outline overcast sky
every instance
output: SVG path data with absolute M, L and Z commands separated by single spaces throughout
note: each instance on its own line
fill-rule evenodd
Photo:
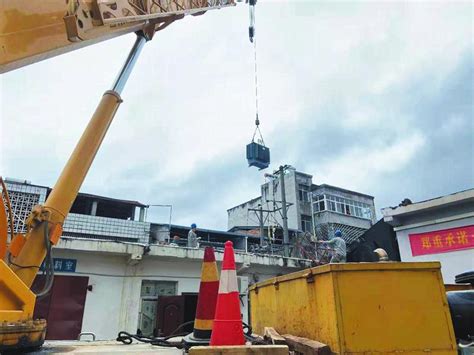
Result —
M 471 2 L 448 1 L 434 2 L 367 2 L 273 1 L 259 0 L 257 7 L 257 27 L 261 128 L 272 155 L 270 172 L 281 164 L 292 164 L 297 170 L 312 174 L 314 184 L 326 183 L 374 195 L 377 209 L 398 204 L 405 197 L 418 201 L 474 187 L 473 94 L 474 77 L 473 6 Z M 187 225 L 193 222 L 204 228 L 227 229 L 227 209 L 258 195 L 264 172 L 246 166 L 245 146 L 251 139 L 254 127 L 253 49 L 248 39 L 248 8 L 242 3 L 237 6 L 178 21 L 160 33 L 146 45 L 122 95 L 124 100 L 82 188 L 84 192 L 140 201 L 146 204 L 173 204 L 173 223 Z M 134 41 L 131 34 L 4 74 L 0 78 L 1 149 L 0 175 L 29 180 L 36 184 L 52 186 L 105 90 L 109 88 Z M 166 221 L 165 213 L 154 210 L 149 215 L 153 221 Z

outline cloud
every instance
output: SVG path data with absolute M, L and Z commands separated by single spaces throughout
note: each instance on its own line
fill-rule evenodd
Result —
M 474 180 L 472 153 L 473 83 L 472 2 L 392 2 L 366 3 L 265 1 L 257 5 L 257 33 L 260 115 L 265 142 L 271 147 L 273 167 L 287 162 L 300 170 L 314 175 L 314 182 L 334 184 L 375 195 L 378 208 L 397 204 L 402 198 L 423 199 L 471 187 Z M 173 204 L 173 222 L 187 224 L 193 221 L 210 228 L 226 228 L 226 209 L 258 195 L 263 173 L 246 167 L 244 148 L 252 136 L 254 126 L 253 49 L 247 38 L 247 7 L 240 3 L 236 8 L 208 12 L 204 16 L 184 18 L 158 34 L 144 49 L 122 95 L 124 100 L 83 186 L 83 191 L 151 203 Z M 110 87 L 133 42 L 132 35 L 105 42 L 2 75 L 0 79 L 1 151 L 0 174 L 52 186 L 91 116 L 103 92 Z

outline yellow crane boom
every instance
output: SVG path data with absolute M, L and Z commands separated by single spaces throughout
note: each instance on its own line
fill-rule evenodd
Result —
M 3 260 L 4 248 L 0 248 L 0 350 L 20 350 L 43 345 L 46 329 L 46 320 L 32 320 L 36 297 L 47 294 L 52 285 L 54 270 L 52 263 L 51 247 L 58 242 L 62 234 L 62 225 L 74 201 L 122 100 L 120 95 L 143 46 L 158 31 L 186 15 L 199 15 L 208 10 L 235 5 L 234 0 L 66 0 L 2 0 L 0 4 L 0 73 L 11 70 L 101 41 L 131 32 L 137 33 L 136 41 L 111 89 L 105 92 L 96 110 L 44 205 L 35 207 L 27 219 L 28 232 L 24 235 L 16 235 L 10 230 L 11 239 L 7 253 L 8 257 Z M 35 295 L 30 288 L 44 260 L 47 280 L 43 291 Z M 4 212 L 0 217 L 0 246 L 6 238 L 6 222 Z
M 67 52 L 121 35 L 146 29 L 151 33 L 161 30 L 174 21 L 186 15 L 200 15 L 207 11 L 235 5 L 234 0 L 66 0 L 25 0 L 2 0 L 0 4 L 0 74 Z

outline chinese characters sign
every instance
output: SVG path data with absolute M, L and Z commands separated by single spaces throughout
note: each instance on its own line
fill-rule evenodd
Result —
M 54 270 L 56 272 L 74 272 L 76 271 L 76 267 L 77 261 L 76 259 L 53 258 Z M 40 272 L 44 270 L 44 261 L 40 268 Z
M 412 254 L 414 256 L 449 252 L 458 250 L 474 248 L 474 226 L 467 226 L 462 227 L 417 234 L 409 234 L 409 238 L 411 246 Z

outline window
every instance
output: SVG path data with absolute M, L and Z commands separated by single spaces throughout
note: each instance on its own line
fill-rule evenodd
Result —
M 299 200 L 303 202 L 310 202 L 310 195 L 309 193 L 310 187 L 305 185 L 299 184 L 298 191 Z
M 141 297 L 154 297 L 172 295 L 176 295 L 177 282 L 172 281 L 142 280 Z
M 371 214 L 372 216 L 371 210 L 368 206 L 367 208 L 363 208 L 363 214 L 362 212 L 363 217 L 361 218 L 371 219 Z
M 312 225 L 311 216 L 305 215 L 301 215 L 301 228 L 303 231 L 304 232 L 311 232 L 312 230 Z
M 329 210 L 335 212 L 351 216 L 355 216 L 361 218 L 367 219 L 371 219 L 372 214 L 370 205 L 365 203 L 356 201 L 349 199 L 335 196 L 330 194 L 320 195 L 314 197 L 314 202 L 313 207 L 315 212 L 325 210 L 325 206 Z
M 313 198 L 313 211 L 316 212 L 324 211 L 326 209 L 325 202 L 325 196 L 323 195 L 318 195 L 314 197 Z
M 325 210 L 325 204 L 324 200 L 323 200 L 319 202 L 319 210 L 321 211 Z

